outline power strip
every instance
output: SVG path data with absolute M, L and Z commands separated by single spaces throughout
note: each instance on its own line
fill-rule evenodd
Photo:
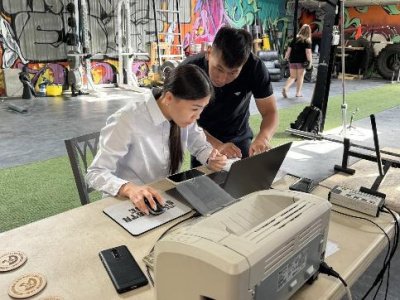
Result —
M 371 216 L 378 217 L 380 210 L 384 204 L 384 199 L 380 197 L 355 190 L 346 187 L 340 186 L 336 186 L 329 191 L 328 199 L 331 203 L 366 214 Z

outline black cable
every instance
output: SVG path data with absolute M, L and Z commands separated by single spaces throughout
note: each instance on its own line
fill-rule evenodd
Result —
M 391 214 L 394 220 L 395 224 L 395 226 L 394 231 L 395 231 L 393 239 L 393 246 L 392 250 L 391 255 L 388 262 L 387 263 L 387 279 L 386 283 L 385 298 L 383 299 L 387 299 L 388 289 L 389 291 L 390 275 L 390 262 L 396 251 L 398 246 L 399 234 L 399 226 L 398 221 L 395 215 L 394 214 L 388 207 L 384 206 L 383 206 L 387 211 L 388 214 L 389 213 Z M 379 289 L 381 284 L 382 284 L 383 278 L 378 288 Z M 374 297 L 375 298 L 377 294 L 377 291 Z M 384 212 L 386 212 L 386 211 L 382 210 Z
M 395 243 L 393 252 L 395 253 L 397 249 L 398 245 L 399 237 L 399 224 L 397 219 L 393 213 L 393 212 L 389 210 L 386 206 L 384 206 L 393 217 L 396 225 L 395 228 L 395 238 L 394 236 Z M 388 271 L 387 282 L 386 286 L 385 299 L 387 299 L 387 296 L 389 288 L 390 268 L 390 263 L 388 266 Z
M 182 223 L 193 218 L 196 218 L 200 216 L 200 213 L 196 212 L 194 214 L 189 217 L 178 222 L 164 231 L 159 237 L 156 241 L 157 242 L 162 238 L 171 230 Z M 155 243 L 152 248 L 149 253 L 149 254 L 153 252 L 155 247 Z
M 390 280 L 390 259 L 387 264 L 387 274 L 385 291 L 385 295 L 384 299 L 386 300 L 387 298 L 389 288 Z M 395 234 L 393 240 L 393 246 L 392 251 L 395 251 L 397 247 L 398 240 L 396 237 L 396 233 L 397 229 L 395 226 Z M 375 294 L 373 299 L 376 299 L 378 292 L 383 282 L 384 278 L 384 276 L 383 276 Z M 388 213 L 390 212 L 388 212 L 381 210 L 383 212 Z
M 389 288 L 390 268 L 390 261 L 391 259 L 394 255 L 396 251 L 398 246 L 399 236 L 399 232 L 400 226 L 399 228 L 399 223 L 396 216 L 395 215 L 392 210 L 391 210 L 386 206 L 384 204 L 383 208 L 387 210 L 392 216 L 394 220 L 395 224 L 395 227 L 394 232 L 395 230 L 393 241 L 393 245 L 392 254 L 388 263 L 388 271 L 386 288 L 385 295 L 385 299 L 387 299 L 387 296 Z
M 367 221 L 371 223 L 377 227 L 382 231 L 386 238 L 388 243 L 388 248 L 385 257 L 384 262 L 386 261 L 389 255 L 391 249 L 391 245 L 390 238 L 383 228 L 379 225 L 371 220 L 367 218 L 362 217 L 349 214 L 345 213 L 332 209 L 330 210 L 332 211 L 342 215 L 350 217 Z
M 391 247 L 391 244 L 389 236 L 381 226 L 369 219 L 345 213 L 332 209 L 331 211 L 335 212 L 342 215 L 350 217 L 367 221 L 373 224 L 381 230 L 385 236 L 387 240 L 388 244 L 388 246 L 384 260 L 384 264 L 383 264 L 382 268 L 376 277 L 374 282 L 362 299 L 365 299 L 376 285 L 380 282 L 386 270 L 387 266 L 387 261 L 390 261 L 391 257 L 390 258 L 391 250 L 395 247 Z
M 379 283 L 378 289 L 375 295 L 376 296 L 379 289 L 385 273 L 387 269 L 388 271 L 388 280 L 390 276 L 390 263 L 393 257 L 398 246 L 399 230 L 399 224 L 396 217 L 392 211 L 387 207 L 384 204 L 383 208 L 385 208 L 392 216 L 394 220 L 395 224 L 393 241 L 393 245 L 389 256 L 387 260 L 385 256 L 385 259 L 384 264 L 381 270 L 376 277 L 374 282 L 370 288 L 363 297 L 362 300 L 365 299 L 375 286 Z M 387 288 L 385 294 L 385 298 L 386 300 L 389 284 L 389 283 L 387 283 Z
M 382 285 L 384 280 L 384 273 L 379 282 L 379 284 L 373 297 L 373 300 L 375 300 Z M 389 263 L 389 267 L 390 269 L 390 265 Z
M 192 219 L 192 218 L 196 218 L 200 216 L 200 213 L 196 212 L 194 214 L 189 217 L 178 222 L 167 229 L 162 233 L 156 241 L 151 249 L 148 254 L 149 255 L 154 252 L 155 246 L 156 243 L 163 237 L 172 229 L 186 221 Z M 146 271 L 152 285 L 154 288 L 154 281 L 151 274 L 150 269 L 150 268 L 146 263 Z
M 389 288 L 390 278 L 390 265 L 389 263 L 387 277 L 386 286 L 385 297 L 384 299 L 386 300 L 387 298 Z
M 380 229 L 384 234 L 388 242 L 388 246 L 384 261 L 382 268 L 376 277 L 374 282 L 362 299 L 365 299 L 374 287 L 379 283 L 379 285 L 375 294 L 374 299 L 375 299 L 380 288 L 383 282 L 384 278 L 385 271 L 387 270 L 387 279 L 386 286 L 385 299 L 387 299 L 387 295 L 389 287 L 390 273 L 390 262 L 395 253 L 398 246 L 399 234 L 399 224 L 397 219 L 394 213 L 387 207 L 384 204 L 383 207 L 380 211 L 386 213 L 390 213 L 394 219 L 395 225 L 393 243 L 391 248 L 390 239 L 386 232 L 379 225 L 372 221 L 366 218 L 356 216 L 340 212 L 332 209 L 335 212 L 346 216 L 353 217 L 359 219 L 365 220 L 372 223 Z M 330 187 L 319 184 L 321 186 L 330 189 Z M 384 207 L 387 211 L 387 212 L 383 210 Z
M 329 266 L 326 262 L 322 261 L 320 264 L 319 268 L 319 272 L 323 274 L 325 274 L 329 276 L 332 276 L 339 279 L 346 288 L 348 285 L 345 280 L 341 277 L 339 273 L 336 272 L 333 268 Z
M 394 246 L 393 253 L 394 255 L 396 248 L 397 250 L 399 237 L 399 232 L 400 226 L 399 228 L 399 223 L 396 216 L 391 209 L 384 205 L 383 208 L 387 210 L 392 216 L 395 223 L 395 229 L 394 227 L 395 232 L 394 237 Z

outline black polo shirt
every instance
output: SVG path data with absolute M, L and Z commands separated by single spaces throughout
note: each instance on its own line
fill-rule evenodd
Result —
M 214 87 L 215 91 L 215 97 L 204 110 L 201 114 L 198 124 L 213 136 L 224 142 L 239 142 L 247 138 L 253 137 L 248 121 L 250 114 L 249 110 L 251 95 L 256 99 L 270 97 L 273 93 L 272 86 L 267 68 L 259 58 L 251 53 L 249 58 L 243 67 L 238 77 L 232 82 L 222 87 Z M 203 53 L 187 58 L 182 64 L 193 64 L 199 66 L 208 74 L 208 62 L 205 58 L 205 54 Z

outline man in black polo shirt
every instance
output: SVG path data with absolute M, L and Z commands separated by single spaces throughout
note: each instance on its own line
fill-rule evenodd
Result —
M 182 64 L 195 64 L 204 70 L 209 76 L 215 88 L 215 97 L 204 110 L 201 114 L 198 123 L 205 131 L 209 142 L 221 153 L 230 158 L 251 156 L 269 149 L 269 144 L 278 124 L 278 115 L 276 101 L 272 88 L 268 71 L 260 59 L 251 53 L 252 39 L 249 33 L 245 30 L 226 27 L 222 27 L 216 34 L 212 47 L 206 52 L 187 58 Z M 257 107 L 262 117 L 260 131 L 252 142 L 253 134 L 249 125 L 249 107 L 252 94 L 255 99 Z M 192 168 L 200 164 L 192 158 Z

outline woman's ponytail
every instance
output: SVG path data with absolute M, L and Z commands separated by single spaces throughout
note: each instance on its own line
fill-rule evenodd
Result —
M 181 163 L 183 159 L 183 153 L 181 141 L 181 132 L 180 128 L 174 121 L 170 121 L 170 130 L 169 143 L 170 159 L 170 163 L 169 168 L 170 174 L 173 174 L 177 172 Z

